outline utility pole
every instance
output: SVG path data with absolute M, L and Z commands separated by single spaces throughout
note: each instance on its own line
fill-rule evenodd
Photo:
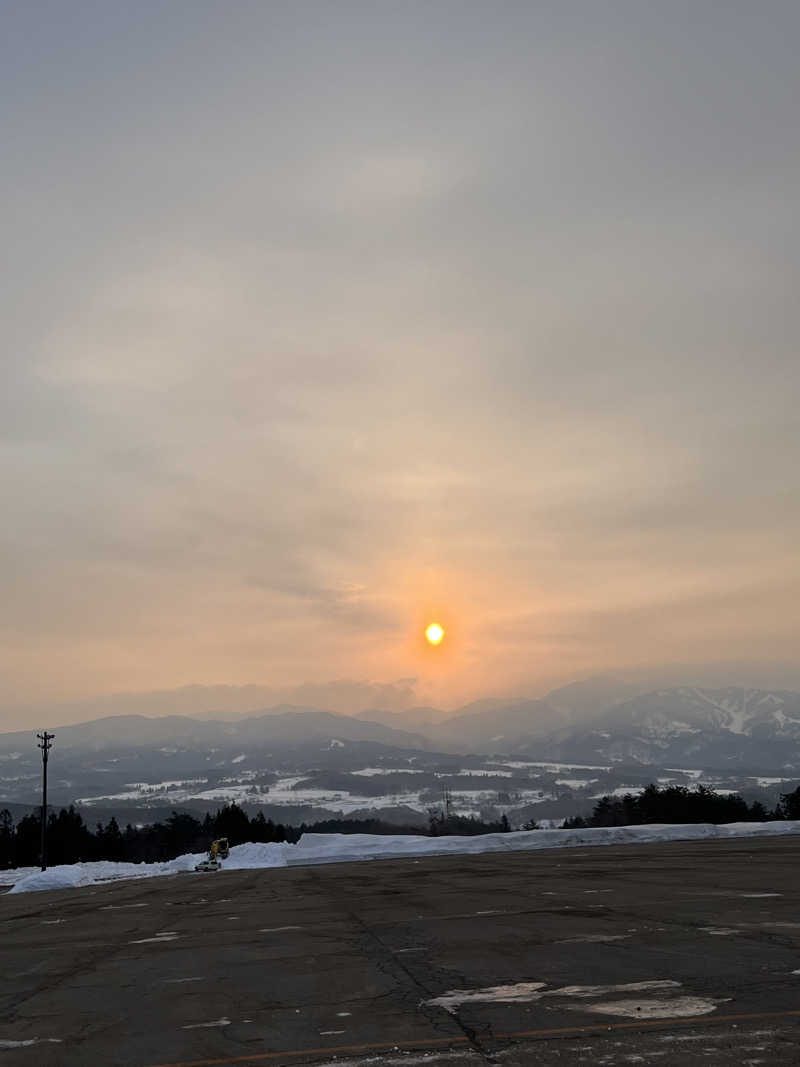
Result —
M 445 821 L 449 821 L 451 816 L 451 793 L 448 787 L 444 786 L 443 788 L 444 814 Z
M 38 739 L 38 747 L 42 750 L 43 769 L 42 792 L 41 825 L 41 870 L 46 871 L 46 839 L 47 817 L 47 773 L 48 755 L 54 735 L 45 731 L 36 735 Z

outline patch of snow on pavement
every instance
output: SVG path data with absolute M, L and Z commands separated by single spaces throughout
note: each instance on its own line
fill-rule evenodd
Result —
M 628 938 L 630 934 L 622 934 L 614 935 L 598 933 L 599 934 L 591 934 L 581 935 L 557 941 L 556 944 L 591 943 L 601 943 L 612 942 Z
M 509 1003 L 517 1001 L 538 1001 L 545 997 L 571 998 L 592 1002 L 569 1006 L 569 1010 L 642 1019 L 677 1018 L 699 1016 L 715 1011 L 721 1000 L 677 993 L 682 983 L 672 980 L 653 980 L 616 985 L 571 986 L 549 989 L 541 982 L 525 982 L 507 986 L 488 987 L 475 990 L 454 990 L 424 1003 L 441 1007 L 455 1015 L 463 1004 L 479 1002 Z M 604 996 L 635 993 L 643 995 L 607 1001 L 598 1001 L 593 998 Z
M 62 1039 L 54 1038 L 30 1038 L 32 1039 L 18 1040 L 0 1039 L 0 1049 L 8 1049 L 31 1046 L 40 1043 L 62 1043 Z
M 425 1002 L 428 1005 L 441 1007 L 452 1013 L 456 1012 L 462 1004 L 478 1002 L 492 1002 L 509 1003 L 519 1001 L 527 1001 L 538 1000 L 542 995 L 541 991 L 546 987 L 547 983 L 543 982 L 524 982 L 515 984 L 489 987 L 473 990 L 456 989 Z
M 673 980 L 645 980 L 647 981 L 610 985 L 577 985 L 560 987 L 549 992 L 550 995 L 569 996 L 582 999 L 617 993 L 637 992 L 646 993 L 665 991 L 680 988 L 681 983 Z
M 130 944 L 161 943 L 171 942 L 177 939 L 179 935 L 175 932 L 170 931 L 157 934 L 152 937 L 134 940 L 127 942 Z
M 640 1019 L 680 1018 L 704 1015 L 716 1010 L 718 1002 L 710 999 L 692 996 L 680 996 L 674 998 L 664 999 L 642 1000 L 634 999 L 586 1004 L 571 1009 L 594 1013 L 612 1015 Z
M 662 992 L 679 988 L 680 982 L 669 980 L 652 980 L 643 982 L 614 985 L 582 986 L 578 985 L 547 989 L 547 982 L 526 982 L 468 990 L 455 989 L 423 1003 L 430 1005 L 439 1006 L 454 1014 L 462 1004 L 480 1002 L 510 1003 L 519 1001 L 530 1002 L 551 996 L 584 999 L 616 993 L 639 992 L 643 993 Z

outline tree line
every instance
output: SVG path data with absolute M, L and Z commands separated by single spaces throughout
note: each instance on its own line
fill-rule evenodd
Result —
M 499 822 L 485 822 L 473 817 L 431 818 L 427 828 L 397 825 L 376 819 L 328 819 L 309 825 L 292 826 L 273 822 L 260 812 L 251 817 L 234 802 L 200 819 L 186 812 L 173 811 L 166 821 L 141 826 L 128 823 L 123 830 L 114 816 L 104 825 L 99 821 L 93 831 L 86 825 L 80 812 L 72 806 L 47 813 L 47 861 L 49 866 L 95 860 L 130 862 L 161 862 L 188 853 L 206 852 L 214 839 L 225 837 L 232 846 L 246 842 L 296 842 L 306 832 L 327 833 L 403 834 L 430 836 L 445 834 L 478 834 L 510 830 L 506 817 Z M 24 816 L 15 824 L 9 810 L 0 812 L 0 869 L 38 865 L 40 861 L 41 815 L 38 809 Z
M 471 816 L 447 815 L 432 808 L 427 827 L 397 825 L 377 819 L 330 819 L 298 826 L 285 825 L 264 817 L 262 811 L 251 817 L 234 802 L 200 819 L 188 813 L 175 811 L 165 821 L 141 826 L 128 823 L 123 830 L 113 816 L 106 825 L 98 822 L 92 831 L 74 806 L 48 813 L 47 840 L 49 866 L 92 860 L 139 862 L 167 861 L 185 853 L 205 853 L 214 839 L 226 837 L 231 845 L 247 842 L 296 842 L 305 833 L 333 833 L 396 834 L 426 836 L 463 835 L 508 832 L 511 828 L 505 814 L 497 821 L 486 821 Z M 575 816 L 564 821 L 563 828 L 618 826 L 660 823 L 706 823 L 757 822 L 784 819 L 800 819 L 800 787 L 782 797 L 772 812 L 757 800 L 748 805 L 739 794 L 719 794 L 709 787 L 648 786 L 642 793 L 600 797 L 590 817 Z M 8 809 L 0 812 L 0 869 L 37 865 L 40 860 L 41 818 L 38 809 L 15 823 Z M 530 820 L 522 829 L 536 829 L 536 823 Z
M 682 786 L 669 786 L 661 788 L 652 783 L 639 794 L 630 793 L 620 797 L 607 795 L 599 798 L 590 817 L 577 816 L 564 821 L 564 828 L 619 826 L 666 823 L 702 823 L 721 824 L 735 822 L 761 822 L 786 819 L 800 819 L 800 786 L 791 793 L 782 794 L 776 807 L 770 811 L 758 800 L 749 804 L 738 794 L 721 794 L 709 787 L 702 785 L 692 789 Z

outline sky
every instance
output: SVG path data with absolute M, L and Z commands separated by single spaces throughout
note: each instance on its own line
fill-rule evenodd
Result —
M 0 175 L 2 370 L 0 402 L 0 710 L 121 693 L 199 685 L 323 686 L 331 681 L 412 691 L 415 701 L 449 706 L 491 694 L 531 693 L 584 675 L 719 663 L 797 664 L 800 592 L 798 461 L 800 143 L 797 132 L 799 6 L 793 2 L 412 2 L 408 3 L 7 2 L 0 8 Z M 447 631 L 438 649 L 424 644 L 423 628 L 435 618 Z

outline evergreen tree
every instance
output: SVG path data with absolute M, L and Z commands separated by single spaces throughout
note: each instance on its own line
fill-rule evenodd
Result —
M 250 827 L 250 821 L 247 814 L 234 802 L 217 811 L 214 821 L 214 834 L 215 838 L 226 837 L 231 846 L 249 841 Z
M 208 847 L 204 839 L 202 824 L 189 813 L 173 811 L 163 827 L 162 833 L 164 844 L 170 858 L 190 852 L 201 851 Z
M 34 866 L 40 861 L 41 828 L 41 818 L 38 810 L 22 817 L 17 824 L 15 832 L 15 866 Z
M 125 853 L 125 842 L 116 819 L 113 815 L 105 829 L 99 827 L 98 839 L 96 847 L 96 851 L 99 858 L 119 862 L 126 858 Z
M 14 866 L 14 826 L 12 817 L 9 810 L 5 809 L 0 812 L 0 869 L 5 869 Z
M 759 801 L 754 801 L 750 806 L 748 820 L 756 822 L 763 822 L 769 820 L 769 813 L 763 804 Z
M 81 815 L 72 804 L 67 810 L 63 808 L 56 814 L 52 812 L 48 816 L 47 840 L 48 863 L 52 865 L 69 864 L 95 858 L 97 839 L 85 825 Z
M 594 826 L 632 825 L 654 823 L 709 823 L 716 824 L 744 821 L 765 821 L 770 817 L 763 805 L 757 801 L 750 806 L 737 794 L 721 795 L 708 786 L 701 785 L 692 791 L 682 786 L 671 786 L 661 789 L 652 783 L 638 795 L 628 794 L 621 798 L 605 796 L 597 801 L 589 825 Z
M 780 817 L 786 819 L 795 820 L 800 819 L 800 785 L 793 792 L 781 795 L 779 807 Z

